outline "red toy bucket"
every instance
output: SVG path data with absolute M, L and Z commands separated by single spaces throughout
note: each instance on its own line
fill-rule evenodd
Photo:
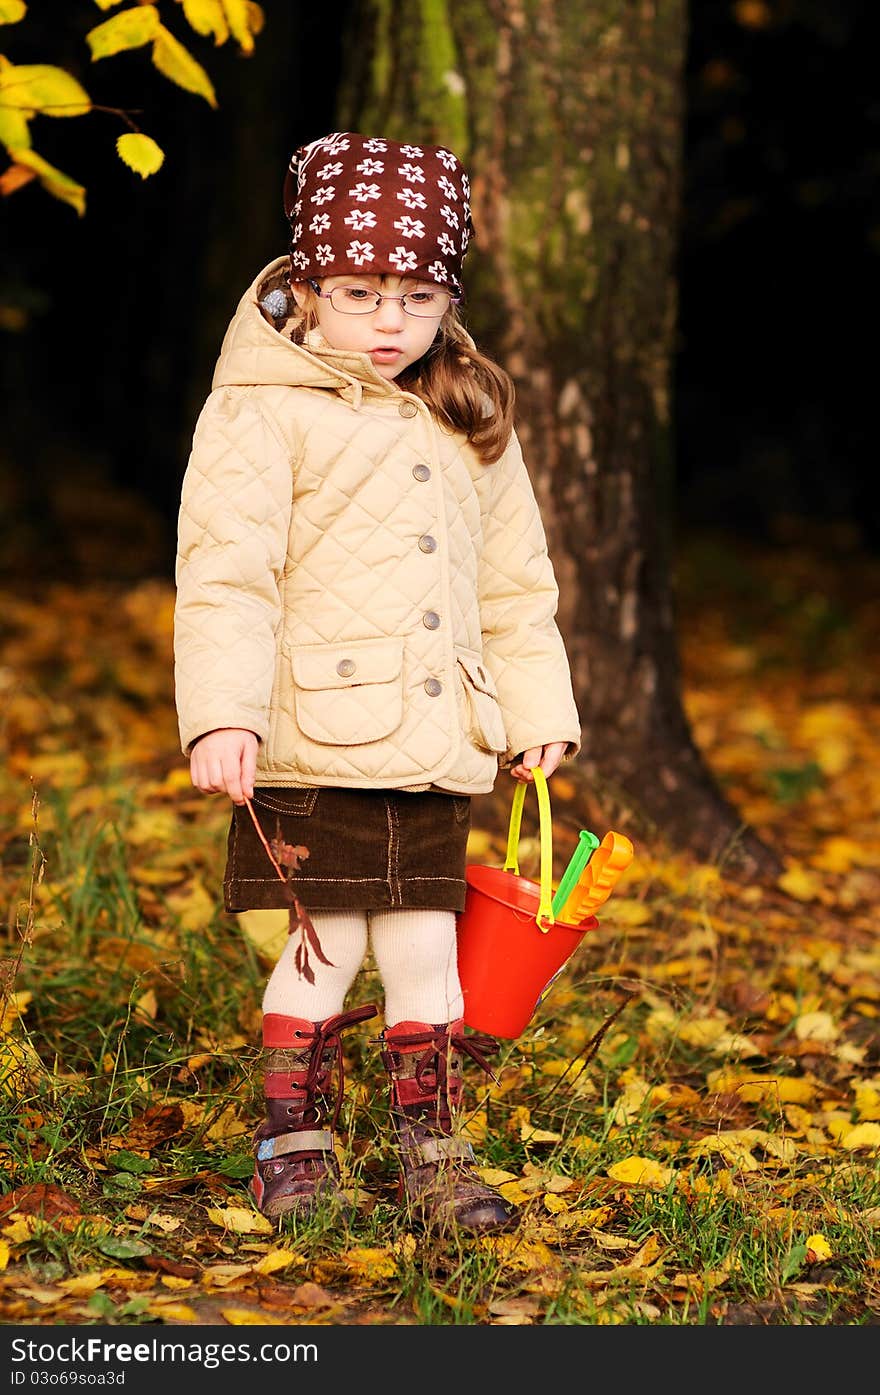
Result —
M 576 924 L 555 920 L 550 908 L 551 892 L 552 845 L 546 779 L 538 767 L 533 770 L 541 817 L 541 885 L 519 876 L 516 854 L 525 788 L 523 783 L 515 790 L 505 867 L 469 866 L 466 871 L 467 889 L 465 906 L 457 921 L 459 975 L 464 998 L 464 1021 L 468 1026 L 504 1038 L 516 1039 L 528 1024 L 551 981 L 575 951 L 585 933 L 599 925 L 592 915 Z

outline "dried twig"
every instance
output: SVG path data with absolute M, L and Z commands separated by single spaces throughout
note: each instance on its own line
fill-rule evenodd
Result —
M 259 839 L 277 875 L 283 884 L 285 898 L 288 902 L 289 934 L 298 934 L 300 939 L 295 952 L 294 960 L 298 973 L 313 985 L 315 980 L 309 956 L 309 946 L 321 963 L 333 967 L 332 962 L 324 955 L 316 929 L 307 911 L 293 889 L 292 874 L 299 869 L 302 859 L 309 856 L 309 849 L 303 846 L 287 844 L 282 840 L 279 826 L 271 846 L 260 825 L 251 801 L 245 797 L 245 802 Z

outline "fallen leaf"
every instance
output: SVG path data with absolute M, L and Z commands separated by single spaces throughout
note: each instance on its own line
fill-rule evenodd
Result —
M 607 1175 L 617 1181 L 629 1184 L 646 1186 L 650 1189 L 665 1189 L 675 1177 L 674 1170 L 651 1159 L 637 1156 L 632 1156 L 611 1165 L 607 1170 Z
M 223 1208 L 206 1208 L 207 1219 L 215 1225 L 240 1234 L 275 1234 L 275 1226 L 266 1217 L 255 1211 L 240 1207 L 231 1206 Z

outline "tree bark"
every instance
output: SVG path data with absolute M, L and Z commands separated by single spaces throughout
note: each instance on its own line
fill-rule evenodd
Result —
M 774 875 L 782 865 L 724 798 L 693 740 L 683 706 L 671 576 L 673 481 L 670 387 L 676 328 L 676 262 L 681 181 L 686 0 L 368 0 L 360 0 L 350 24 L 338 105 L 338 126 L 402 139 L 449 144 L 471 170 L 476 240 L 465 264 L 466 320 L 478 342 L 507 366 L 517 384 L 517 424 L 540 504 L 560 587 L 559 624 L 567 643 L 583 728 L 583 748 L 573 772 L 581 806 L 588 817 L 684 846 L 743 875 Z

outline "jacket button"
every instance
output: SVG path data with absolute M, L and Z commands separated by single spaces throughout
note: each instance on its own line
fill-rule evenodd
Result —
M 442 691 L 442 684 L 435 678 L 430 678 L 425 681 L 424 686 L 425 691 L 429 696 L 434 697 L 438 696 Z
M 436 539 L 430 535 L 423 535 L 419 540 L 418 546 L 424 553 L 432 553 L 436 550 L 438 545 Z
M 441 622 L 438 614 L 433 611 L 424 612 L 423 619 L 423 625 L 430 630 L 434 630 L 438 628 Z
M 341 676 L 346 677 L 350 676 L 355 672 L 356 666 L 355 662 L 350 659 L 341 659 L 336 666 L 336 672 Z
M 421 482 L 429 481 L 431 474 L 431 470 L 426 464 L 420 463 L 413 466 L 412 473 L 415 479 Z
M 399 407 L 399 413 L 401 417 L 408 418 L 415 417 L 418 413 L 418 407 L 414 402 L 407 400 L 401 403 Z

